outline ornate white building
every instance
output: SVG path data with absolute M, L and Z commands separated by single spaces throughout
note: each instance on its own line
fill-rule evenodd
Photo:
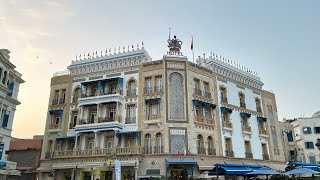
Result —
M 176 37 L 168 40 L 169 51 L 161 60 L 152 61 L 144 47 L 133 49 L 129 47 L 120 52 L 105 55 L 89 54 L 83 59 L 73 61 L 65 73 L 56 74 L 51 80 L 51 90 L 40 166 L 38 179 L 45 179 L 49 177 L 60 179 L 96 179 L 105 180 L 114 178 L 114 159 L 119 160 L 121 164 L 121 178 L 126 179 L 150 176 L 178 178 L 196 177 L 204 171 L 212 170 L 213 164 L 225 162 L 268 165 L 276 170 L 285 168 L 283 146 L 280 142 L 282 137 L 277 130 L 277 108 L 274 94 L 262 89 L 263 84 L 255 72 L 236 65 L 228 60 L 212 55 L 208 58 L 199 58 L 196 65 L 180 52 L 181 42 Z
M 14 116 L 16 110 L 16 106 L 20 104 L 17 98 L 19 91 L 19 87 L 21 83 L 24 83 L 24 80 L 21 79 L 21 74 L 14 69 L 16 68 L 10 61 L 10 51 L 6 49 L 0 49 L 0 164 L 2 165 L 6 163 L 7 157 L 5 152 L 9 150 L 9 144 L 10 146 L 12 128 Z M 0 178 L 2 173 L 0 172 Z M 3 172 L 6 173 L 8 172 Z

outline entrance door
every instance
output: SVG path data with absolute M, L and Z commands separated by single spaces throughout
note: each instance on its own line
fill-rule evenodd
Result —
M 112 179 L 113 171 L 102 171 L 101 175 L 102 173 L 102 175 L 100 180 L 111 180 Z
M 185 169 L 172 169 L 171 172 L 171 179 L 174 180 L 187 180 L 188 178 L 187 173 Z

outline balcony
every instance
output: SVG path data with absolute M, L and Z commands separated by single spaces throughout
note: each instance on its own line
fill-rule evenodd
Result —
M 212 148 L 208 148 L 208 155 L 216 155 L 216 150 Z
M 98 123 L 105 123 L 118 121 L 119 122 L 121 118 L 121 117 L 116 115 L 115 117 L 99 117 L 98 119 Z
M 259 134 L 266 135 L 267 135 L 267 131 L 268 130 L 264 129 L 259 128 Z
M 251 132 L 251 127 L 247 125 L 242 125 L 242 131 Z
M 222 124 L 222 125 L 224 128 L 228 128 L 232 129 L 233 127 L 232 123 L 230 122 L 225 122 L 225 120 Z
M 121 130 L 123 127 L 121 119 L 121 116 L 115 115 L 115 117 L 97 117 L 93 120 L 94 119 L 81 119 L 78 124 L 74 127 L 75 131 L 82 132 L 87 132 L 88 129 L 93 129 L 91 128 L 102 130 L 108 130 L 111 128 L 115 128 L 119 130 Z
M 245 152 L 245 157 L 249 159 L 252 159 L 253 157 L 253 156 L 252 152 Z
M 122 95 L 122 89 L 120 92 L 120 89 L 117 89 L 117 90 L 111 93 L 105 93 L 107 94 L 102 93 L 100 96 L 96 95 L 83 95 L 81 99 L 80 97 L 78 100 L 78 106 L 91 105 L 101 104 L 105 103 L 114 102 L 118 102 L 123 104 L 125 103 L 124 99 Z
M 204 97 L 209 98 L 211 98 L 211 93 L 207 91 L 204 91 Z
M 160 119 L 160 113 L 156 114 L 146 114 L 146 115 L 145 119 L 148 120 L 155 120 Z
M 146 154 L 152 154 L 152 147 L 150 146 L 146 146 L 144 147 L 143 148 L 143 153 Z
M 164 152 L 164 147 L 162 146 L 155 146 L 154 149 L 154 154 L 163 154 Z
M 262 113 L 262 108 L 258 106 L 256 109 L 258 113 L 259 112 Z
M 200 154 L 206 154 L 206 149 L 202 147 L 198 147 L 197 149 L 197 153 Z
M 194 94 L 200 96 L 202 96 L 202 91 L 198 88 L 194 88 Z
M 70 150 L 62 151 L 56 150 L 54 153 L 54 158 L 74 157 L 86 157 L 99 156 L 104 157 L 108 154 L 126 155 L 139 154 L 141 153 L 140 148 L 139 146 L 135 146 L 131 147 L 121 147 L 103 148 L 98 148 L 82 150 L 74 150 L 76 151 Z
M 244 102 L 240 102 L 240 107 L 245 108 L 246 108 L 246 104 Z
M 234 151 L 226 150 L 225 151 L 225 156 L 228 157 L 234 157 Z
M 163 93 L 163 87 L 161 86 L 155 86 L 154 88 L 154 92 L 157 93 Z
M 51 124 L 50 127 L 50 129 L 60 129 L 60 124 Z
M 145 87 L 144 90 L 144 94 L 151 94 L 152 92 L 152 88 L 150 87 Z
M 214 124 L 214 123 L 213 119 L 209 119 L 205 117 L 197 116 L 195 116 L 195 122 L 200 123 L 210 124 Z
M 128 124 L 132 124 L 136 123 L 136 117 L 126 117 L 126 119 L 125 123 Z
M 269 155 L 267 154 L 263 154 L 263 160 L 269 160 Z
M 221 97 L 221 102 L 226 103 L 228 103 L 228 101 L 227 97 Z
M 127 92 L 127 94 L 125 95 L 130 96 L 136 96 L 137 94 L 137 93 L 136 89 L 128 89 Z

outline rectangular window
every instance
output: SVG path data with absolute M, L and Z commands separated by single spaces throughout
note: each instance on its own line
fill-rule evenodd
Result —
M 292 131 L 288 131 L 287 135 L 288 141 L 289 142 L 293 142 L 293 132 Z
M 158 104 L 156 103 L 151 102 L 149 105 L 149 113 L 150 115 L 154 115 L 158 114 Z
M 275 130 L 272 130 L 272 141 L 275 148 L 278 148 L 278 143 L 277 134 Z
M 308 149 L 314 149 L 314 143 L 312 142 L 305 142 L 305 148 Z
M 204 115 L 206 119 L 209 119 L 209 108 L 207 106 L 205 109 Z
M 135 105 L 129 105 L 128 108 L 128 117 L 135 117 L 136 115 L 135 110 L 135 108 L 136 110 Z
M 162 85 L 162 77 L 161 76 L 157 76 L 156 79 L 156 87 L 161 87 Z
M 114 139 L 113 137 L 109 136 L 107 136 L 106 139 L 106 148 L 112 148 L 113 147 Z
M 135 145 L 135 139 L 133 135 L 129 135 L 127 139 L 128 142 L 127 147 L 131 147 Z
M 314 130 L 315 133 L 320 133 L 320 127 L 315 127 Z
M 145 81 L 146 85 L 145 83 L 145 87 L 150 88 L 151 86 L 151 78 L 146 78 Z
M 306 134 L 311 134 L 312 133 L 311 128 L 312 127 L 303 127 L 303 133 Z
M 94 138 L 92 137 L 88 137 L 88 145 L 87 149 L 93 149 L 94 145 Z
M 274 123 L 274 119 L 273 110 L 271 106 L 268 106 L 268 116 L 270 124 L 273 124 Z
M 5 110 L 4 109 L 3 114 L 2 118 L 3 116 L 2 121 L 2 127 L 7 127 L 8 125 L 9 118 L 10 112 L 11 111 Z
M 309 156 L 309 163 L 316 164 L 316 157 L 314 156 Z
M 110 121 L 113 121 L 115 119 L 116 109 L 117 108 L 112 107 L 110 108 L 109 109 L 109 117 Z
M 2 156 L 4 148 L 4 143 L 2 141 L 0 144 L 0 159 L 2 159 Z

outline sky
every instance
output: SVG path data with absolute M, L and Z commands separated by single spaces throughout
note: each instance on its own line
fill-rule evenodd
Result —
M 289 0 L 251 1 L 245 0 L 241 1 L 235 0 L 224 1 L 206 0 L 201 1 L 181 0 L 164 0 L 160 1 L 140 0 L 107 1 L 63 0 L 42 1 L 30 0 L 0 0 L 0 48 L 5 48 L 11 50 L 11 61 L 17 68 L 26 82 L 20 86 L 18 99 L 22 103 L 17 108 L 14 119 L 12 136 L 20 138 L 29 138 L 37 134 L 43 134 L 48 106 L 50 86 L 50 80 L 54 72 L 66 70 L 67 66 L 75 59 L 76 55 L 118 47 L 135 45 L 143 41 L 146 49 L 154 60 L 160 59 L 167 50 L 168 28 L 183 42 L 182 51 L 191 61 L 192 55 L 190 49 L 191 35 L 194 39 L 195 56 L 206 54 L 210 54 L 211 51 L 258 72 L 266 90 L 271 90 L 276 95 L 279 119 L 299 117 L 308 117 L 320 109 L 320 85 L 319 81 L 320 73 L 320 20 L 320 1 L 313 0 L 307 1 Z

